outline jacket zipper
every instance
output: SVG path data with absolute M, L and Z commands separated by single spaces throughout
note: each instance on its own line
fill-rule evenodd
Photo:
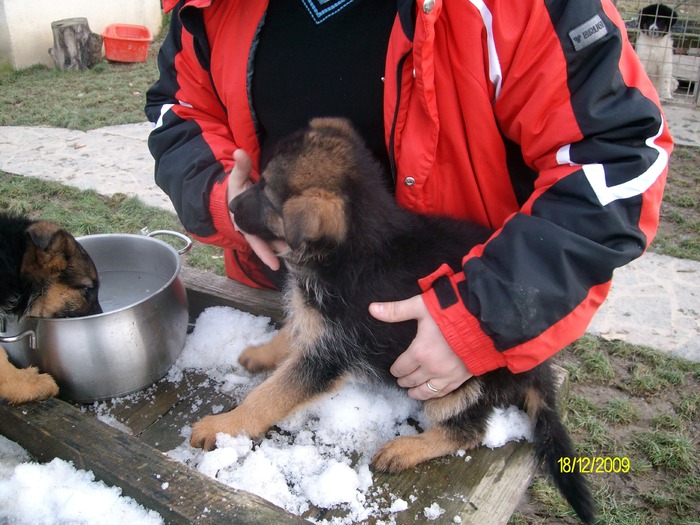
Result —
M 397 66 L 397 80 L 396 84 L 397 88 L 395 109 L 392 122 L 388 149 L 391 174 L 394 186 L 396 188 L 397 178 L 397 171 L 394 146 L 396 127 L 401 101 L 402 80 L 403 74 L 403 67 L 407 59 L 411 54 L 413 50 L 408 50 L 400 59 Z

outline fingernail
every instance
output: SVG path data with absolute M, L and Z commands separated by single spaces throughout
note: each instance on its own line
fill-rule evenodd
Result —
M 374 314 L 383 314 L 385 310 L 384 304 L 382 303 L 371 303 L 369 309 L 370 307 L 370 312 Z

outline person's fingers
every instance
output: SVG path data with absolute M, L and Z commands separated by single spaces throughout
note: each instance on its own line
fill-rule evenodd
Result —
M 402 387 L 407 388 L 413 388 L 425 381 L 424 374 L 418 362 L 413 359 L 408 350 L 400 355 L 390 368 L 390 373 L 397 378 L 397 384 Z
M 242 191 L 251 185 L 250 176 L 252 168 L 252 160 L 245 150 L 241 149 L 236 149 L 233 154 L 233 158 L 235 163 L 230 175 L 229 182 L 229 187 L 233 186 L 240 189 Z M 233 198 L 235 195 L 228 197 Z
M 226 197 L 229 210 L 229 215 L 236 231 L 240 231 L 235 222 L 234 216 L 230 209 L 231 201 L 238 195 L 253 185 L 250 178 L 250 174 L 252 169 L 252 161 L 249 155 L 242 149 L 236 149 L 233 154 L 233 158 L 235 163 L 233 168 L 228 177 Z
M 417 295 L 408 299 L 402 301 L 388 302 L 379 302 L 371 303 L 369 307 L 370 314 L 378 320 L 391 323 L 404 321 L 413 319 L 417 319 L 422 315 L 425 308 L 421 295 Z
M 253 185 L 250 177 L 252 166 L 252 160 L 246 151 L 242 149 L 236 149 L 233 154 L 234 166 L 229 176 L 227 190 L 227 200 L 230 206 L 231 201 L 238 195 Z M 253 250 L 258 256 L 264 264 L 274 271 L 280 269 L 280 263 L 278 258 L 270 244 L 266 241 L 254 235 L 242 233 Z M 235 229 L 241 231 L 236 224 L 234 214 L 229 211 L 230 217 Z
M 390 369 L 391 374 L 397 378 L 397 384 L 407 390 L 409 396 L 418 400 L 426 400 L 445 396 L 457 388 L 472 375 L 463 362 L 452 350 L 429 313 L 421 296 L 417 295 L 404 301 L 386 302 L 378 302 L 370 304 L 369 311 L 376 319 L 390 323 L 411 320 L 417 320 L 417 329 L 416 336 L 406 350 L 398 356 Z
M 280 266 L 280 262 L 277 256 L 268 242 L 254 235 L 243 234 L 244 236 L 251 247 L 264 264 L 274 271 L 279 270 Z

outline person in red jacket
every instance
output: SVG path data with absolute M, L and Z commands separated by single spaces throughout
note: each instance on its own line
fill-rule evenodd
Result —
M 411 396 L 422 400 L 446 395 L 470 377 L 504 366 L 517 373 L 534 367 L 582 335 L 608 291 L 614 270 L 641 255 L 655 235 L 672 142 L 655 90 L 634 53 L 615 7 L 605 0 L 163 0 L 166 11 L 172 10 L 171 28 L 159 55 L 160 77 L 147 93 L 146 113 L 155 126 L 149 138 L 157 183 L 170 197 L 184 227 L 199 240 L 224 247 L 227 276 L 253 287 L 273 287 L 279 265 L 273 247 L 237 231 L 227 206 L 231 199 L 258 179 L 277 141 L 320 115 L 349 117 L 386 169 L 386 182 L 402 206 L 415 211 L 473 220 L 497 230 L 489 241 L 464 254 L 463 271 L 456 274 L 442 268 L 420 280 L 423 294 L 404 301 L 370 305 L 373 316 L 388 322 L 417 319 L 417 337 L 390 369 Z

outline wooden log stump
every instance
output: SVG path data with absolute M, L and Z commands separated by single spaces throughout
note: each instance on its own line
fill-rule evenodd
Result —
M 87 19 L 83 17 L 78 17 L 51 22 L 54 44 L 48 51 L 56 66 L 63 70 L 86 70 L 102 60 L 102 36 L 91 32 Z

